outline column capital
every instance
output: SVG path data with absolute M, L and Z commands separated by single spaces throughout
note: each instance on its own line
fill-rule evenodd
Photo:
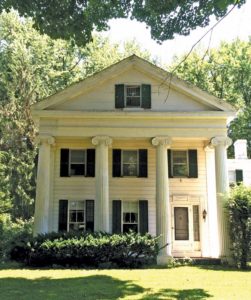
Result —
M 55 138 L 53 136 L 47 135 L 38 135 L 37 137 L 36 135 L 35 142 L 35 143 L 39 145 L 44 144 L 46 144 L 54 146 L 55 144 Z
M 154 137 L 152 140 L 152 144 L 153 146 L 157 146 L 162 145 L 167 147 L 168 148 L 170 147 L 171 143 L 171 138 L 167 136 L 156 136 L 158 137 Z
M 217 137 L 213 137 L 210 142 L 210 145 L 213 147 L 219 146 L 223 146 L 227 148 L 232 144 L 232 140 L 229 137 L 225 136 L 215 136 Z
M 92 144 L 96 146 L 102 144 L 108 146 L 110 146 L 112 143 L 112 138 L 111 138 L 108 136 L 94 136 L 96 137 L 92 138 Z

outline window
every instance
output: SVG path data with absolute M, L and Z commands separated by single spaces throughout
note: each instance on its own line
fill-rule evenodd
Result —
M 68 217 L 69 215 L 69 220 L 68 222 L 69 226 L 68 230 L 71 231 L 84 231 L 85 229 L 85 201 L 69 201 L 69 210 Z
M 89 231 L 94 232 L 94 200 L 89 199 L 79 201 L 62 199 L 59 200 L 58 221 L 58 231 Z
M 188 158 L 187 151 L 172 151 L 172 173 L 173 177 L 187 177 L 188 175 Z
M 81 176 L 94 177 L 95 175 L 95 149 L 61 149 L 60 154 L 60 177 Z
M 69 159 L 70 159 L 69 168 L 69 172 L 70 176 L 85 175 L 86 158 L 86 154 L 85 150 L 70 150 L 70 154 Z
M 125 86 L 126 92 L 126 102 L 125 106 L 128 107 L 141 107 L 141 90 L 140 86 L 136 85 L 128 85 L 130 86 Z
M 193 205 L 193 227 L 194 241 L 200 241 L 200 237 L 199 224 L 199 206 L 197 205 Z
M 129 232 L 129 230 L 134 230 L 132 231 L 138 232 L 138 202 L 123 202 L 123 232 Z
M 145 177 L 145 179 L 148 175 L 148 158 L 147 149 L 129 150 L 113 149 L 113 169 L 112 171 L 113 177 L 121 177 L 125 176 L 125 177 L 129 176 L 134 177 Z
M 123 176 L 137 176 L 138 174 L 138 151 L 134 150 L 123 150 L 122 153 L 122 162 L 123 160 L 122 167 L 122 172 Z
M 137 108 L 139 107 L 145 109 L 150 109 L 151 107 L 151 85 L 149 84 L 140 84 L 142 85 L 134 84 L 133 83 L 128 85 L 122 84 L 116 84 L 115 87 L 115 108 L 118 109 L 122 109 L 126 107 Z

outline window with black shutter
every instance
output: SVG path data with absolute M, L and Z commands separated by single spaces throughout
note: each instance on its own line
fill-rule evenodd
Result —
M 94 177 L 95 175 L 95 149 L 61 149 L 60 166 L 60 177 L 82 176 Z
M 193 150 L 168 150 L 168 169 L 169 177 L 176 177 L 180 178 L 184 177 L 193 178 L 198 178 L 198 167 L 197 154 L 197 150 L 195 149 L 191 149 Z
M 113 149 L 113 177 L 147 177 L 148 175 L 148 166 L 147 149 L 131 150 L 130 150 Z
M 150 109 L 151 107 L 151 85 L 149 84 L 145 84 L 139 85 L 135 84 L 127 85 L 122 84 L 118 84 L 116 85 L 115 86 L 115 108 L 135 108 L 133 107 L 139 108 Z

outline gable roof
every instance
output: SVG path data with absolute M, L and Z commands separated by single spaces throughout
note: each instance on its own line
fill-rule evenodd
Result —
M 94 87 L 99 83 L 105 82 L 107 78 L 111 78 L 133 67 L 144 72 L 157 79 L 161 82 L 160 86 L 165 85 L 181 92 L 196 99 L 197 101 L 209 106 L 214 107 L 221 111 L 230 112 L 235 112 L 235 108 L 227 102 L 216 97 L 179 78 L 159 67 L 135 55 L 132 55 L 90 76 L 83 80 L 68 87 L 61 91 L 56 93 L 37 103 L 32 105 L 32 110 L 48 110 L 53 106 L 61 104 L 74 98 L 80 95 L 84 90 L 88 90 Z

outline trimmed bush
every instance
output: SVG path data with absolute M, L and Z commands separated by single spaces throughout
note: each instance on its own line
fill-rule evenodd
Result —
M 88 233 L 84 234 L 72 233 L 52 233 L 38 236 L 31 239 L 25 239 L 17 241 L 13 244 L 11 255 L 13 259 L 25 262 L 26 264 L 34 266 L 46 266 L 57 265 L 78 266 L 111 267 L 137 267 L 154 262 L 158 253 L 158 247 L 157 238 L 154 238 L 149 235 L 142 235 L 132 232 L 124 234 L 116 234 L 112 235 L 105 233 Z
M 234 187 L 231 191 L 227 207 L 229 211 L 230 225 L 230 234 L 232 241 L 233 257 L 238 268 L 246 269 L 249 256 L 251 255 L 251 189 L 241 185 Z

